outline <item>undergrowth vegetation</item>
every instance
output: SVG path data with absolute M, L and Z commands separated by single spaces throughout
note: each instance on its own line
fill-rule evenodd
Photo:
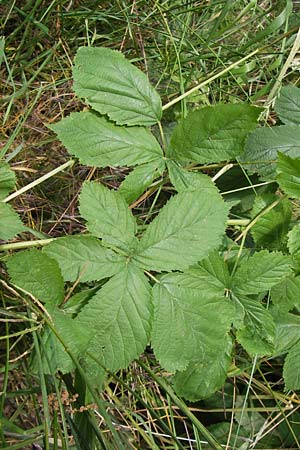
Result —
M 300 233 L 299 210 L 300 188 L 300 100 L 299 79 L 300 15 L 296 1 L 135 1 L 97 2 L 95 1 L 2 1 L 0 51 L 1 95 L 0 201 L 1 315 L 1 363 L 0 432 L 1 448 L 90 449 L 267 449 L 299 448 L 300 339 Z

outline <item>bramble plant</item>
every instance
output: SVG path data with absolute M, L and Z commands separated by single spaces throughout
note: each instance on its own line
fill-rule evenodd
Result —
M 300 199 L 300 90 L 293 86 L 283 87 L 274 107 L 283 125 L 270 128 L 256 128 L 261 109 L 247 104 L 221 104 L 192 111 L 177 124 L 169 141 L 165 138 L 160 97 L 143 73 L 118 52 L 109 49 L 88 47 L 78 49 L 73 72 L 75 93 L 86 101 L 90 108 L 71 115 L 50 126 L 71 154 L 83 164 L 98 167 L 134 167 L 116 192 L 95 181 L 84 182 L 79 199 L 80 214 L 86 222 L 87 233 L 48 240 L 43 248 L 21 251 L 7 258 L 7 269 L 13 283 L 44 303 L 47 318 L 43 333 L 44 347 L 44 372 L 72 372 L 75 360 L 79 360 L 92 384 L 100 386 L 107 371 L 114 372 L 127 367 L 150 344 L 159 363 L 172 374 L 175 392 L 192 401 L 210 396 L 223 385 L 229 370 L 238 371 L 232 364 L 234 352 L 242 347 L 250 356 L 271 357 L 287 354 L 284 366 L 285 389 L 300 389 L 299 333 L 300 287 L 300 226 L 289 199 Z M 142 224 L 129 207 L 148 188 L 153 190 L 170 182 L 176 191 L 150 223 Z M 8 240 L 25 229 L 10 207 L 2 202 L 0 212 L 5 219 L 0 238 Z M 0 166 L 1 198 L 13 188 L 14 179 L 7 165 Z M 226 186 L 230 188 L 244 171 L 247 185 L 220 194 L 222 180 L 226 178 Z M 82 283 L 82 289 L 74 295 L 65 297 L 64 283 Z M 222 168 L 213 178 L 198 171 L 208 171 L 212 164 Z M 235 226 L 246 227 L 237 235 Z M 228 161 L 236 161 L 233 170 Z M 257 181 L 257 173 L 262 182 L 252 186 Z

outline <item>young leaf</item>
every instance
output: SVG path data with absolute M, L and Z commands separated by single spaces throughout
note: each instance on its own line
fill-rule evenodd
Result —
M 292 198 L 300 198 L 300 159 L 292 158 L 282 153 L 278 153 L 277 174 L 276 179 L 280 186 L 287 195 Z
M 153 161 L 134 168 L 132 172 L 127 176 L 120 186 L 119 191 L 124 197 L 127 203 L 131 204 L 130 203 L 137 199 L 152 182 L 152 181 L 163 173 L 165 167 L 165 163 L 162 159 L 158 159 Z
M 114 121 L 119 124 L 148 126 L 154 124 L 160 120 L 162 113 L 161 101 L 159 95 L 151 85 L 145 74 L 129 62 L 120 52 L 105 48 L 82 47 L 78 49 L 75 61 L 75 66 L 73 70 L 74 86 L 74 90 L 78 96 L 85 99 L 91 107 L 102 114 L 107 114 Z
M 90 330 L 92 339 L 89 344 L 88 350 L 98 358 L 104 366 L 112 371 L 127 367 L 130 362 L 141 354 L 148 342 L 150 334 L 150 328 L 152 311 L 151 290 L 146 278 L 141 270 L 130 264 L 120 272 L 113 276 L 82 310 L 75 320 L 78 323 L 83 327 L 87 327 Z
M 187 117 L 181 121 L 174 131 L 170 144 L 169 155 L 177 159 L 195 161 L 202 164 L 217 162 L 233 159 L 242 153 L 246 136 L 256 127 L 258 117 L 261 111 L 260 109 L 246 104 L 219 104 L 212 107 L 206 107 L 189 113 Z
M 274 305 L 283 312 L 287 312 L 295 307 L 295 306 L 300 309 L 300 295 L 299 297 L 300 289 L 300 277 L 295 277 L 294 275 L 290 275 L 284 278 L 280 283 L 272 287 L 271 292 L 271 298 Z
M 159 144 L 149 130 L 139 127 L 120 127 L 93 112 L 88 111 L 84 112 L 74 113 L 55 124 L 48 127 L 55 132 L 55 133 L 71 154 L 75 155 L 84 164 L 100 167 L 113 166 L 130 166 L 145 163 L 156 159 L 163 156 L 161 148 Z
M 141 267 L 157 271 L 183 270 L 205 257 L 208 253 L 219 245 L 226 226 L 225 223 L 228 209 L 219 194 L 207 196 L 206 192 L 200 191 L 180 193 L 170 199 L 167 204 L 163 207 L 159 214 L 148 227 L 137 248 L 134 259 Z M 214 207 L 211 206 L 213 202 Z
M 64 284 L 58 263 L 47 255 L 35 249 L 16 253 L 8 259 L 6 263 L 9 274 L 13 283 L 24 290 L 29 292 L 38 299 L 50 305 L 56 305 L 62 302 L 64 295 Z
M 15 212 L 11 206 L 5 203 L 0 203 L 0 225 L 1 223 L 0 232 L 0 240 L 7 240 L 12 238 L 18 234 L 26 230 L 25 226 L 23 224 L 20 219 L 19 215 Z
M 272 354 L 274 348 L 275 328 L 275 324 L 272 316 L 269 311 L 264 308 L 257 300 L 253 300 L 239 295 L 238 301 L 239 300 L 245 312 L 244 321 L 244 325 L 237 332 L 237 340 L 251 356 L 257 355 L 262 356 Z
M 276 100 L 275 105 L 275 110 L 279 117 L 281 121 L 288 125 L 300 125 L 300 90 L 298 87 L 291 85 L 285 86 L 281 88 L 279 95 Z
M 219 295 L 216 295 L 216 289 L 209 295 L 201 291 L 202 282 L 201 278 L 196 285 L 197 278 L 194 271 L 190 275 L 189 271 L 182 274 L 166 274 L 153 289 L 154 308 L 154 315 L 152 337 L 152 344 L 155 355 L 164 368 L 170 371 L 185 370 L 190 362 L 200 361 L 203 363 L 208 355 L 212 355 L 217 348 L 224 349 L 224 340 L 231 324 L 233 311 L 230 303 L 225 299 L 223 286 L 219 287 Z M 216 328 L 211 325 L 215 323 L 219 324 Z
M 243 261 L 234 276 L 232 288 L 235 293 L 247 295 L 260 293 L 269 289 L 280 282 L 282 278 L 290 273 L 291 267 L 291 261 L 289 257 L 278 252 L 269 253 L 266 249 L 262 251 L 257 252 L 251 257 L 247 261 Z
M 105 244 L 118 247 L 130 253 L 132 247 L 135 243 L 135 239 L 134 234 L 136 230 L 136 222 L 124 199 L 120 193 L 109 189 L 97 182 L 84 182 L 80 196 L 80 212 L 83 218 L 87 219 L 87 229 L 95 236 L 101 238 Z
M 291 202 L 287 199 L 282 199 L 280 203 L 267 213 L 261 216 L 251 229 L 251 233 L 258 249 L 259 247 L 276 250 L 281 249 L 286 240 L 292 214 Z M 270 194 L 265 194 L 256 196 L 251 215 L 253 219 L 268 206 L 278 199 L 278 195 L 268 193 Z
M 218 193 L 218 190 L 210 177 L 206 175 L 201 173 L 197 173 L 189 171 L 179 166 L 176 162 L 171 160 L 167 160 L 167 164 L 170 180 L 173 185 L 178 192 L 190 191 L 197 190 L 201 190 L 205 191 L 207 195 Z
M 99 280 L 113 275 L 123 269 L 125 262 L 125 258 L 116 254 L 112 251 L 102 246 L 100 240 L 91 236 L 78 235 L 80 236 L 70 236 L 56 239 L 43 249 L 43 252 L 58 262 L 65 281 L 74 281 L 87 282 Z
M 174 378 L 174 388 L 177 394 L 191 401 L 196 401 L 210 397 L 215 391 L 223 386 L 227 375 L 227 371 L 230 365 L 231 361 L 232 342 L 229 336 L 226 335 L 222 348 L 213 348 L 211 353 L 206 355 L 206 357 L 200 361 L 190 363 L 186 370 L 177 372 Z
M 277 154 L 279 151 L 291 157 L 296 158 L 300 157 L 300 126 L 289 126 L 285 125 L 269 128 L 260 128 L 251 133 L 246 142 L 245 151 L 239 158 L 240 162 L 245 163 L 245 168 L 251 173 L 258 173 L 263 180 L 270 179 L 275 179 L 276 171 Z
M 3 161 L 0 161 L 0 200 L 4 199 L 14 187 L 15 185 L 15 174 L 13 170 L 11 170 L 9 164 Z

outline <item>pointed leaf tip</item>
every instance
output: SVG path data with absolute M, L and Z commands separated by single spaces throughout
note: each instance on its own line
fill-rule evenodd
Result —
M 160 120 L 162 113 L 161 99 L 156 91 L 151 85 L 146 75 L 136 67 L 129 62 L 120 52 L 106 48 L 82 47 L 78 49 L 73 70 L 74 86 L 74 90 L 78 96 L 85 99 L 91 107 L 102 114 L 107 114 L 110 118 L 118 124 L 149 126 L 155 124 Z

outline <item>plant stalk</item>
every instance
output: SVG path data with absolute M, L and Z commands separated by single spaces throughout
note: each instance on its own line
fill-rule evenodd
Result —
M 27 191 L 38 185 L 44 181 L 50 178 L 60 172 L 73 165 L 75 161 L 74 160 L 70 160 L 65 163 L 54 169 L 53 170 L 34 181 L 25 186 L 3 199 L 2 202 L 6 203 L 22 194 Z

